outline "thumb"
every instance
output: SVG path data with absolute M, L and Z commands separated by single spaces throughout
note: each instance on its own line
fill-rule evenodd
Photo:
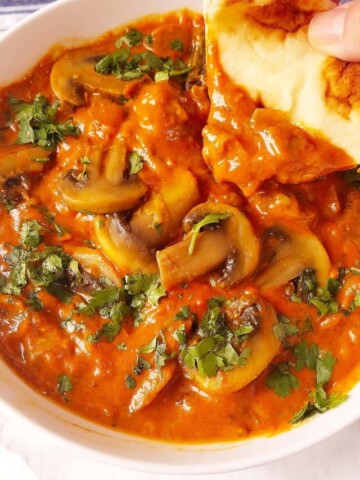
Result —
M 347 61 L 360 62 L 360 0 L 356 0 L 342 4 L 331 10 L 316 15 L 311 21 L 308 34 L 310 43 L 313 47 L 321 52 Z

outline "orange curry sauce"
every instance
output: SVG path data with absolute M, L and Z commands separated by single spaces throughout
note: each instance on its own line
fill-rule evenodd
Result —
M 19 294 L 0 294 L 0 353 L 13 370 L 40 392 L 79 414 L 104 425 L 137 435 L 175 442 L 206 442 L 235 440 L 286 429 L 294 415 L 306 405 L 316 383 L 316 370 L 305 367 L 296 372 L 293 346 L 301 341 L 314 342 L 322 353 L 330 352 L 336 360 L 330 379 L 324 386 L 326 392 L 346 393 L 358 378 L 360 351 L 360 309 L 350 307 L 360 289 L 360 276 L 347 271 L 337 294 L 338 312 L 319 315 L 317 306 L 294 301 L 294 283 L 261 289 L 256 282 L 257 274 L 225 288 L 218 285 L 219 274 L 214 272 L 168 290 L 155 306 L 145 304 L 142 321 L 135 325 L 132 315 L 125 315 L 119 332 L 111 342 L 103 337 L 94 342 L 90 340 L 108 320 L 97 311 L 92 316 L 79 312 L 79 307 L 90 298 L 75 289 L 69 303 L 63 302 L 50 291 L 29 281 Z M 158 192 L 173 179 L 176 172 L 191 172 L 200 193 L 188 209 L 202 202 L 220 202 L 237 208 L 246 214 L 260 242 L 264 246 L 270 229 L 279 226 L 299 234 L 311 232 L 325 247 L 331 262 L 330 276 L 337 278 L 339 268 L 349 269 L 356 266 L 360 256 L 360 233 L 359 229 L 360 191 L 340 173 L 333 173 L 308 183 L 298 183 L 345 167 L 348 160 L 323 140 L 316 140 L 272 111 L 255 111 L 257 106 L 223 76 L 217 79 L 230 94 L 219 107 L 213 106 L 210 124 L 205 131 L 205 157 L 220 184 L 214 178 L 203 158 L 203 131 L 211 108 L 205 79 L 186 82 L 184 76 L 156 82 L 149 76 L 129 82 L 124 91 L 125 101 L 94 88 L 87 89 L 84 104 L 76 106 L 62 101 L 56 118 L 59 123 L 69 119 L 82 130 L 79 136 L 65 136 L 46 163 L 34 162 L 34 171 L 20 172 L 3 179 L 0 212 L 0 229 L 2 286 L 7 284 L 11 270 L 9 255 L 19 244 L 24 251 L 44 251 L 45 246 L 60 246 L 69 255 L 95 255 L 93 263 L 78 261 L 78 269 L 91 278 L 106 276 L 119 285 L 123 276 L 132 273 L 104 253 L 95 230 L 101 228 L 108 217 L 69 208 L 57 185 L 72 170 L 82 173 L 85 164 L 81 160 L 96 148 L 107 149 L 120 132 L 127 153 L 136 151 L 146 160 L 137 176 L 148 189 L 141 203 L 124 215 L 127 221 L 153 192 Z M 188 376 L 179 357 L 183 348 L 173 335 L 181 325 L 190 345 L 210 299 L 214 297 L 237 298 L 245 292 L 270 302 L 278 314 L 288 317 L 298 332 L 285 338 L 275 357 L 256 379 L 238 391 L 224 395 L 205 393 Z M 131 48 L 134 54 L 148 50 L 160 57 L 181 58 L 186 65 L 191 61 L 194 33 L 203 27 L 200 16 L 185 11 L 161 17 L 151 17 L 130 26 L 145 35 L 153 35 L 150 47 L 144 40 Z M 9 152 L 23 147 L 13 145 L 17 138 L 19 125 L 9 104 L 10 96 L 31 103 L 39 92 L 51 102 L 57 99 L 49 83 L 54 54 L 44 58 L 25 79 L 0 91 L 0 154 L 2 163 Z M 257 153 L 264 160 L 249 173 L 245 167 L 233 172 L 226 156 L 230 149 L 245 164 L 254 153 L 254 137 L 271 128 L 280 160 L 273 160 L 263 145 Z M 286 396 L 277 395 L 267 382 L 276 365 L 285 362 L 299 382 Z M 138 360 L 140 349 L 161 334 L 166 346 L 167 359 L 162 367 L 154 368 L 154 352 L 140 354 L 150 364 L 136 375 L 133 369 Z M 115 50 L 115 41 L 129 31 L 129 27 L 113 34 L 109 34 L 83 49 L 95 55 Z M 36 220 L 41 227 L 41 243 L 34 247 L 24 245 L 20 233 L 24 224 Z M 187 181 L 173 187 L 177 206 L 189 201 L 189 188 Z M 148 381 L 149 389 L 143 408 L 129 408 L 136 393 Z M 184 235 L 182 219 L 174 222 L 171 239 L 159 249 L 181 241 Z M 174 317 L 186 305 L 192 313 L 186 318 Z M 29 292 L 36 291 L 38 307 L 29 301 Z M 175 50 L 169 47 L 176 38 L 182 46 Z M 154 260 L 157 248 L 149 249 L 149 256 Z M 264 269 L 264 252 L 257 271 Z M 228 145 L 220 135 L 233 137 Z M 130 374 L 135 386 L 124 381 Z M 60 387 L 61 380 L 72 384 Z M 217 85 L 211 85 L 213 95 Z

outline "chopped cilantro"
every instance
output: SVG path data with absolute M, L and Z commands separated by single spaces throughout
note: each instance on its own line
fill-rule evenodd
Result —
M 175 319 L 180 320 L 185 320 L 189 318 L 190 316 L 190 307 L 187 305 L 181 307 L 179 312 L 175 315 Z
M 187 347 L 182 352 L 181 357 L 186 366 L 191 369 L 196 367 L 201 376 L 210 378 L 215 376 L 218 370 L 230 370 L 238 366 L 244 366 L 251 354 L 251 349 L 246 349 L 239 355 L 231 344 L 225 338 L 220 335 L 214 335 L 216 336 L 206 337 L 197 344 L 193 346 Z
M 184 324 L 183 324 L 174 332 L 173 336 L 179 343 L 182 347 L 183 346 L 186 344 L 186 329 Z
M 15 113 L 15 119 L 19 126 L 17 143 L 22 144 L 26 144 L 31 143 L 50 150 L 54 149 L 59 142 L 63 140 L 65 136 L 77 136 L 81 133 L 78 127 L 74 125 L 70 120 L 62 124 L 56 122 L 55 118 L 60 103 L 57 101 L 50 105 L 47 99 L 41 95 L 37 95 L 32 103 L 27 103 L 12 97 L 9 100 L 12 109 Z
M 161 224 L 157 223 L 155 223 L 154 222 L 153 227 L 157 232 L 159 235 L 163 232 L 163 228 Z
M 92 240 L 87 239 L 83 241 L 84 244 L 88 246 L 90 247 L 88 248 L 95 249 L 96 249 L 96 246 Z
M 135 274 L 133 275 L 126 275 L 124 279 L 125 289 L 132 297 L 131 306 L 134 308 L 143 308 L 147 300 L 152 306 L 157 306 L 159 302 L 159 299 L 166 295 L 166 292 L 160 282 L 160 276 L 157 274 Z
M 156 72 L 154 79 L 156 83 L 164 81 L 168 81 L 170 77 L 169 74 L 169 72 L 163 71 L 159 71 L 161 72 Z
M 296 413 L 290 421 L 293 424 L 297 423 L 317 412 L 319 413 L 323 413 L 331 409 L 336 407 L 345 401 L 348 397 L 335 392 L 328 396 L 323 387 L 330 380 L 336 361 L 332 353 L 328 352 L 327 353 L 318 355 L 316 361 L 316 387 L 314 391 L 310 393 L 310 398 L 306 405 L 301 410 Z
M 167 348 L 165 340 L 162 335 L 154 337 L 148 344 L 144 346 L 139 349 L 139 353 L 146 354 L 150 353 L 154 353 L 154 359 L 156 368 L 161 369 L 165 364 L 171 357 L 167 353 Z
M 35 220 L 31 220 L 23 223 L 21 227 L 20 234 L 20 240 L 23 245 L 30 248 L 35 248 L 41 243 L 42 239 L 40 233 L 43 227 Z
M 10 272 L 5 286 L 2 287 L 3 294 L 16 295 L 20 294 L 22 289 L 30 282 L 37 287 L 41 287 L 46 288 L 51 294 L 58 295 L 60 299 L 65 296 L 64 288 L 58 283 L 66 280 L 66 272 L 70 262 L 71 258 L 65 253 L 61 247 L 45 247 L 43 251 L 25 250 L 21 247 L 15 247 L 6 259 L 11 266 Z M 67 298 L 72 294 L 67 291 Z
M 161 58 L 148 51 L 132 55 L 130 49 L 125 47 L 119 48 L 123 45 L 125 37 L 121 37 L 121 43 L 117 41 L 118 50 L 111 54 L 105 56 L 94 66 L 96 73 L 107 75 L 113 75 L 117 78 L 126 81 L 143 78 L 145 74 L 154 78 L 158 73 L 165 74 L 168 78 L 185 75 L 193 69 L 192 65 L 187 66 L 180 60 L 173 60 L 169 58 Z
M 136 388 L 137 384 L 137 383 L 134 377 L 130 374 L 128 374 L 125 378 L 125 384 L 128 389 L 132 389 Z
M 336 295 L 342 283 L 337 279 L 332 278 L 328 279 L 324 287 L 322 288 L 318 286 L 315 275 L 315 271 L 311 269 L 305 269 L 295 281 L 296 292 L 292 299 L 294 301 L 301 301 L 316 306 L 318 310 L 319 315 L 323 316 L 329 313 L 337 313 L 339 309 L 339 305 L 335 298 Z
M 278 315 L 278 322 L 273 328 L 274 333 L 277 339 L 281 341 L 283 341 L 288 337 L 296 334 L 299 333 L 299 329 L 295 326 L 290 323 L 290 319 L 283 315 Z
M 88 335 L 87 340 L 89 343 L 94 344 L 99 343 L 103 339 L 110 343 L 114 341 L 115 337 L 119 334 L 121 329 L 121 324 L 118 322 L 113 320 L 105 323 L 95 334 Z
M 87 330 L 85 324 L 81 323 L 78 323 L 71 319 L 66 319 L 60 323 L 60 327 L 66 331 L 67 333 L 71 334 L 75 332 Z
M 84 165 L 87 165 L 92 164 L 92 163 L 89 157 L 88 156 L 84 156 L 80 158 L 80 162 Z
M 288 363 L 282 363 L 275 366 L 275 370 L 267 377 L 266 384 L 268 388 L 273 390 L 279 396 L 283 398 L 288 397 L 291 393 L 293 389 L 298 389 L 300 385 L 300 381 L 295 375 L 291 373 Z
M 124 342 L 120 342 L 122 343 L 118 343 L 116 346 L 116 349 L 120 351 L 122 351 L 127 350 L 127 346 Z
M 145 35 L 144 38 L 145 43 L 149 46 L 152 46 L 154 42 L 153 38 L 151 34 L 147 34 L 149 35 Z
M 171 50 L 181 52 L 185 51 L 184 50 L 184 44 L 177 38 L 173 40 L 170 45 Z
M 224 212 L 226 213 L 214 213 L 210 214 L 203 218 L 203 219 L 193 226 L 191 234 L 192 235 L 191 240 L 189 247 L 189 255 L 193 254 L 196 242 L 197 237 L 201 230 L 203 228 L 210 225 L 217 225 L 222 220 L 229 218 L 232 214 Z
M 234 331 L 234 334 L 236 338 L 236 341 L 240 343 L 245 341 L 248 337 L 254 330 L 254 327 L 251 325 L 242 325 Z
M 50 158 L 48 157 L 43 157 L 41 158 L 33 158 L 32 160 L 37 163 L 41 163 L 44 164 L 49 162 Z
M 143 358 L 139 356 L 137 359 L 137 361 L 136 365 L 133 366 L 133 370 L 134 374 L 138 376 L 139 375 L 146 369 L 150 369 L 151 368 L 151 364 L 146 360 Z
M 62 395 L 65 400 L 68 400 L 67 395 L 67 393 L 71 391 L 73 389 L 73 385 L 71 379 L 66 375 L 60 375 L 58 378 L 58 382 L 57 389 L 61 395 Z
M 129 157 L 130 169 L 130 175 L 135 175 L 142 170 L 142 169 L 144 165 L 144 159 L 136 152 L 132 152 Z
M 28 297 L 27 304 L 36 311 L 40 311 L 44 308 L 44 304 L 43 303 L 39 298 L 38 296 L 38 292 L 35 290 L 28 292 L 27 297 Z
M 319 350 L 318 346 L 314 343 L 308 344 L 303 340 L 294 346 L 294 353 L 296 360 L 295 366 L 297 371 L 299 371 L 306 367 L 310 369 L 315 369 L 317 364 L 318 354 L 319 356 Z
M 130 29 L 125 35 L 119 38 L 116 42 L 116 46 L 117 48 L 121 48 L 124 44 L 129 47 L 138 46 L 142 42 L 143 38 L 143 34 L 139 31 L 135 29 Z

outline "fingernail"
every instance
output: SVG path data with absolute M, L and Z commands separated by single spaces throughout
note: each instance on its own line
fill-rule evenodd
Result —
M 325 45 L 331 45 L 337 42 L 342 38 L 344 31 L 346 17 L 349 9 L 345 7 L 339 7 L 328 11 L 314 17 L 310 25 L 309 34 L 311 38 L 311 43 L 316 44 L 320 46 Z

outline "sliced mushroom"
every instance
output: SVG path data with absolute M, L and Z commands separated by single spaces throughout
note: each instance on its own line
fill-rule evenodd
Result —
M 95 223 L 95 229 L 98 240 L 104 253 L 122 272 L 127 274 L 132 273 L 156 273 L 158 270 L 154 255 L 151 254 L 146 247 L 132 232 L 126 220 L 118 215 L 104 217 L 99 217 Z
M 197 369 L 190 369 L 185 366 L 183 367 L 186 375 L 202 390 L 211 394 L 228 394 L 240 390 L 257 378 L 268 366 L 279 350 L 280 342 L 275 335 L 273 329 L 277 322 L 277 316 L 272 306 L 263 300 L 258 298 L 256 303 L 258 312 L 260 317 L 256 332 L 252 335 L 244 342 L 243 349 L 250 349 L 250 356 L 247 362 L 244 366 L 236 366 L 233 370 L 223 371 L 219 370 L 214 377 L 202 377 Z
M 5 180 L 10 177 L 23 173 L 40 172 L 44 166 L 44 162 L 36 161 L 38 159 L 47 159 L 52 152 L 36 146 L 26 147 L 20 147 L 14 146 L 10 152 L 8 148 L 6 154 L 0 154 L 0 179 Z
M 61 57 L 53 66 L 50 79 L 52 89 L 57 97 L 62 101 L 68 102 L 72 105 L 77 106 L 83 105 L 86 101 L 86 91 L 96 91 L 116 98 L 120 96 L 124 93 L 124 89 L 129 86 L 129 82 L 120 80 L 111 75 L 105 75 L 97 73 L 94 68 L 96 63 L 107 54 L 94 54 L 94 52 L 81 50 L 70 52 Z M 139 83 L 139 79 L 132 82 Z
M 81 265 L 81 267 L 91 275 L 97 278 L 104 277 L 112 281 L 116 286 L 121 286 L 121 282 L 119 274 L 117 274 L 116 270 L 105 260 L 102 254 L 97 251 L 90 248 L 84 247 L 75 247 L 69 252 L 74 259 Z
M 128 179 L 124 178 L 124 172 L 126 164 L 126 149 L 121 138 L 116 138 L 112 145 L 104 155 L 102 148 L 91 147 L 88 154 L 91 164 L 86 166 L 86 174 L 84 175 L 79 172 L 70 171 L 59 183 L 58 190 L 64 201 L 72 210 L 79 211 L 84 211 L 99 214 L 111 213 L 129 210 L 137 206 L 145 195 L 148 189 L 137 176 L 132 176 Z
M 222 203 L 209 202 L 199 205 L 189 212 L 184 221 L 184 231 L 189 234 L 184 240 L 157 253 L 157 258 L 163 285 L 169 289 L 180 283 L 189 281 L 215 270 L 223 265 L 224 267 L 222 275 L 219 281 L 220 285 L 225 286 L 233 284 L 253 274 L 257 266 L 259 258 L 259 243 L 250 223 L 246 216 L 236 208 Z M 218 214 L 221 213 L 229 213 L 229 217 L 221 222 L 215 229 L 202 233 L 198 236 L 193 254 L 189 255 L 190 246 L 193 226 L 210 214 Z
M 169 180 L 155 192 L 153 192 L 148 201 L 135 212 L 130 222 L 131 228 L 135 235 L 146 244 L 148 248 L 159 248 L 164 246 L 172 239 L 178 235 L 183 218 L 190 209 L 199 202 L 200 196 L 196 180 L 194 176 L 188 171 L 180 169 L 176 169 L 171 175 Z
M 262 288 L 275 288 L 286 284 L 291 280 L 295 278 L 303 271 L 308 268 L 315 270 L 317 281 L 319 285 L 324 285 L 330 275 L 331 264 L 327 252 L 316 235 L 309 230 L 302 232 L 290 231 L 288 227 L 279 226 L 268 231 L 267 237 L 264 242 L 263 249 L 263 265 L 259 274 L 256 279 L 256 284 Z
M 188 89 L 191 85 L 196 84 L 200 86 L 206 85 L 206 74 L 205 51 L 205 29 L 203 25 L 200 25 L 194 29 L 192 44 L 192 51 L 191 53 L 190 64 L 194 67 L 188 75 L 186 85 Z
M 138 389 L 132 398 L 129 408 L 130 414 L 138 411 L 152 403 L 161 391 L 162 391 L 172 378 L 176 368 L 176 364 L 175 361 L 170 361 L 165 366 L 160 369 L 156 368 L 151 369 L 145 372 Z

